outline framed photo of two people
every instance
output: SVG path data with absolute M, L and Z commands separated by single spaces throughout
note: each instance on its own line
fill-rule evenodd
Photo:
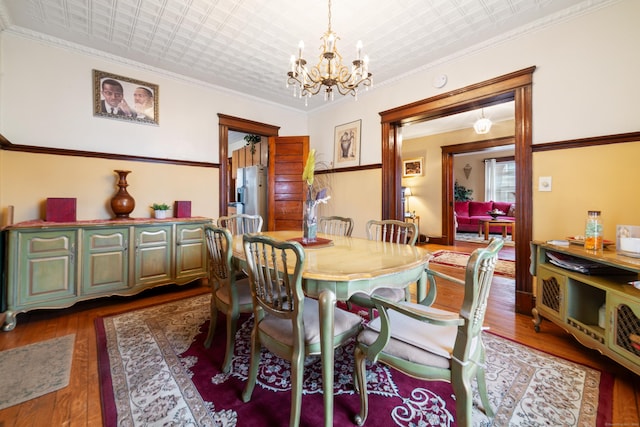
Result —
M 159 125 L 159 113 L 158 109 L 159 101 L 158 85 L 93 69 L 93 111 L 95 116 L 148 124 Z

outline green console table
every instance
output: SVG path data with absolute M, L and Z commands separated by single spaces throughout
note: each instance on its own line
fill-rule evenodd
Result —
M 536 276 L 536 300 L 535 307 L 532 311 L 535 330 L 539 333 L 542 317 L 558 325 L 574 336 L 582 345 L 596 350 L 621 364 L 637 374 L 640 374 L 640 290 L 628 283 L 640 279 L 640 259 L 617 255 L 614 248 L 607 248 L 595 253 L 584 250 L 581 246 L 573 245 L 566 247 L 535 241 L 531 243 L 531 274 Z M 569 266 L 558 266 L 558 259 L 570 261 Z
M 208 259 L 203 227 L 212 222 L 209 218 L 196 217 L 190 218 L 103 220 L 57 223 L 42 221 L 28 221 L 6 227 L 3 232 L 6 238 L 3 289 L 4 331 L 14 330 L 17 320 L 17 314 L 36 309 L 55 309 L 68 307 L 79 301 L 114 295 L 132 295 L 152 287 L 169 284 L 185 284 L 208 276 Z

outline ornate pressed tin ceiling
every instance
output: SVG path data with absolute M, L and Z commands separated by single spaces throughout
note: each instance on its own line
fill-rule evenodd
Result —
M 243 93 L 302 110 L 311 110 L 324 104 L 323 98 L 310 100 L 308 108 L 284 86 L 291 54 L 295 53 L 299 40 L 304 40 L 309 57 L 318 48 L 327 24 L 327 1 L 295 0 L 0 0 L 0 29 L 51 43 L 166 73 L 179 78 L 193 80 Z M 445 60 L 608 3 L 613 0 L 333 0 L 332 27 L 338 34 L 341 53 L 348 59 L 355 55 L 355 43 L 361 39 L 371 60 L 370 67 L 378 86 L 415 71 L 437 66 Z

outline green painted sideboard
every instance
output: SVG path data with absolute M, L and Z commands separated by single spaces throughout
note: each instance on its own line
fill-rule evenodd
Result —
M 531 274 L 536 277 L 536 298 L 535 307 L 532 311 L 535 331 L 539 333 L 542 317 L 558 325 L 575 337 L 582 345 L 596 350 L 621 364 L 633 372 L 640 375 L 640 290 L 629 283 L 640 279 L 640 259 L 618 255 L 613 247 L 595 252 L 586 251 L 582 246 L 572 245 L 565 247 L 543 242 L 531 242 Z
M 8 226 L 2 231 L 6 239 L 4 255 L 6 259 L 2 286 L 4 320 L 3 331 L 10 331 L 16 326 L 18 314 L 36 309 L 55 309 L 68 307 L 79 301 L 114 295 L 132 295 L 152 287 L 169 284 L 185 284 L 208 276 L 208 257 L 203 228 L 213 220 L 207 218 L 196 218 L 138 219 L 82 221 L 70 223 L 55 223 L 43 221 L 29 221 Z

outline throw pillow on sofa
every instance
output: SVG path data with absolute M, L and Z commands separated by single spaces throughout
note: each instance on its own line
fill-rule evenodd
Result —
M 454 205 L 454 209 L 457 216 L 465 217 L 465 218 L 469 216 L 469 201 L 456 201 Z
M 512 203 L 510 202 L 493 202 L 493 208 L 503 212 L 503 216 L 509 216 L 508 213 L 511 207 Z

